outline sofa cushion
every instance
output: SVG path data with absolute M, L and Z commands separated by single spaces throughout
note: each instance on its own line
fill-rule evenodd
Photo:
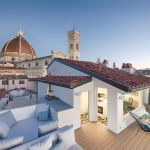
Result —
M 7 103 L 8 99 L 9 98 L 3 98 L 0 100 Z
M 12 127 L 11 128 L 11 129 L 8 135 L 9 139 L 10 137 L 19 136 L 24 136 L 24 140 L 23 143 L 25 143 L 37 138 L 38 138 L 38 126 L 42 125 L 48 122 L 46 121 L 38 122 L 38 119 L 33 118 L 29 118 L 27 119 L 21 120 L 17 122 L 17 124 Z M 53 121 L 50 117 L 48 121 Z
M 10 127 L 6 124 L 4 122 L 0 121 L 0 137 L 2 138 L 6 138 L 7 137 L 10 130 Z
M 65 150 L 65 148 L 63 142 L 64 141 L 58 141 L 60 142 L 56 144 L 56 145 L 49 149 L 50 150 Z
M 49 137 L 48 137 L 33 145 L 29 147 L 29 150 L 47 150 L 51 148 L 52 146 L 52 140 L 50 135 Z
M 8 103 L 0 100 L 0 109 L 4 109 L 7 104 Z
M 46 134 L 56 130 L 58 127 L 58 120 L 54 121 L 49 121 L 42 125 L 38 127 L 38 137 L 40 137 Z
M 23 136 L 18 136 L 20 137 L 16 137 L 5 139 L 1 141 L 0 142 L 0 149 L 3 150 L 10 150 L 10 149 L 20 145 L 23 143 Z
M 14 126 L 17 122 L 13 115 L 11 111 L 8 111 L 2 114 L 0 114 L 0 121 L 1 121 L 5 123 L 10 127 Z
M 39 118 L 39 113 L 45 111 L 49 111 L 49 105 L 37 105 L 36 109 L 36 113 L 35 118 Z
M 58 133 L 59 140 L 62 140 L 64 144 L 66 150 L 70 148 L 71 147 L 76 144 L 75 139 L 74 131 L 73 127 L 71 127 L 69 128 L 59 132 Z
M 48 111 L 42 111 L 44 112 L 40 112 L 39 115 L 39 121 L 47 121 L 48 119 Z

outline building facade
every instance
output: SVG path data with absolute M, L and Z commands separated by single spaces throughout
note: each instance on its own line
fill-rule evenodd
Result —
M 46 75 L 47 75 L 47 69 L 46 69 L 50 63 L 51 63 L 54 58 L 62 58 L 67 59 L 80 60 L 80 33 L 76 30 L 69 31 L 67 34 L 68 36 L 68 55 L 66 54 L 61 50 L 56 51 L 52 50 L 51 53 L 51 55 L 37 58 L 36 52 L 35 51 L 31 44 L 25 40 L 25 39 L 23 36 L 23 32 L 20 25 L 20 28 L 16 37 L 7 42 L 3 47 L 1 51 L 1 55 L 0 62 L 10 62 L 15 64 L 19 67 L 24 68 L 26 68 L 26 72 L 25 75 L 26 75 L 30 78 L 35 78 L 42 77 Z
M 80 35 L 81 35 L 77 30 L 74 30 L 70 31 L 67 33 L 68 37 L 68 59 L 75 60 L 80 60 Z

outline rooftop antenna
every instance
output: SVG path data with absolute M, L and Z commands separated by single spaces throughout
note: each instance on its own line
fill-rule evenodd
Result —
M 75 22 L 73 25 L 73 30 L 75 30 Z

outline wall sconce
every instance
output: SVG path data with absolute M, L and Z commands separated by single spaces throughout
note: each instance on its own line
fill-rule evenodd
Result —
M 120 96 L 119 97 L 120 100 L 125 100 L 125 96 L 122 95 Z
M 80 96 L 81 94 L 81 92 L 77 92 L 76 91 L 75 96 Z

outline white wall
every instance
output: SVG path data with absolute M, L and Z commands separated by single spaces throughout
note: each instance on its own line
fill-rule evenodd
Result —
M 53 120 L 57 120 L 58 118 L 58 114 L 50 105 L 50 116 Z M 63 119 L 63 118 L 62 117 L 62 119 Z
M 68 88 L 63 87 L 54 85 L 51 85 L 51 90 L 53 90 L 53 92 L 51 93 L 49 93 L 49 95 L 53 95 L 58 97 L 63 101 L 72 106 L 73 106 L 73 90 Z
M 149 89 L 144 89 L 143 92 L 143 104 L 148 104 L 149 102 Z
M 125 94 L 125 92 L 124 91 L 117 88 L 111 85 L 104 82 L 93 77 L 92 76 L 92 80 L 95 81 L 95 86 L 103 88 L 109 88 L 113 90 L 119 92 L 117 93 Z
M 44 96 L 48 94 L 48 84 L 40 82 L 38 82 L 38 97 L 46 97 Z
M 49 74 L 50 72 L 52 76 L 88 76 L 88 75 L 77 70 L 67 66 L 63 64 L 56 61 L 54 61 L 51 65 L 50 67 L 49 65 L 48 72 Z
M 78 98 L 77 96 L 74 102 L 74 108 L 59 112 L 58 113 L 58 120 L 59 120 L 58 124 L 59 128 L 63 127 L 67 125 L 73 124 L 74 125 L 74 129 L 76 129 L 80 127 L 80 95 Z
M 119 94 L 115 91 L 110 89 L 107 89 L 107 111 L 108 109 L 107 114 L 108 120 L 107 118 L 108 124 L 108 129 L 116 133 L 117 133 L 118 125 L 118 119 L 117 121 L 119 114 L 117 114 L 121 112 L 118 111 L 119 102 L 118 104 L 117 98 L 117 94 Z M 121 104 L 120 108 L 122 106 Z
M 16 88 L 26 88 L 27 90 L 28 85 L 27 87 L 28 81 L 28 79 L 16 79 L 18 80 L 14 80 L 14 84 L 12 84 L 12 80 L 8 80 L 8 85 L 5 85 L 6 92 L 8 90 L 10 90 Z M 3 89 L 4 87 L 4 85 L 2 85 L 2 81 L 4 80 L 0 80 L 0 89 Z M 19 84 L 19 81 L 25 81 L 25 83 L 23 84 Z
M 81 114 L 85 114 L 88 113 L 88 106 L 89 108 L 88 103 L 88 92 L 82 92 L 81 97 L 81 101 L 80 99 L 81 106 L 80 111 L 81 109 Z
M 34 90 L 35 85 L 34 81 L 32 82 L 28 82 L 28 88 L 29 90 L 33 90 L 34 92 L 35 88 Z
M 88 90 L 88 94 L 89 108 L 89 121 L 96 121 L 95 118 L 94 113 L 92 113 L 96 110 L 95 109 L 93 102 L 93 82 L 88 82 L 90 83 L 87 83 L 81 86 L 74 89 L 74 102 L 78 101 L 78 99 L 80 99 L 80 103 L 78 103 L 79 107 L 78 105 L 79 109 L 79 113 L 81 109 L 81 96 L 76 96 L 75 93 L 82 92 L 87 92 Z M 78 117 L 80 121 L 80 113 L 78 114 L 79 116 Z
M 134 69 L 132 68 L 121 68 L 121 70 L 126 72 L 133 73 L 134 73 Z

